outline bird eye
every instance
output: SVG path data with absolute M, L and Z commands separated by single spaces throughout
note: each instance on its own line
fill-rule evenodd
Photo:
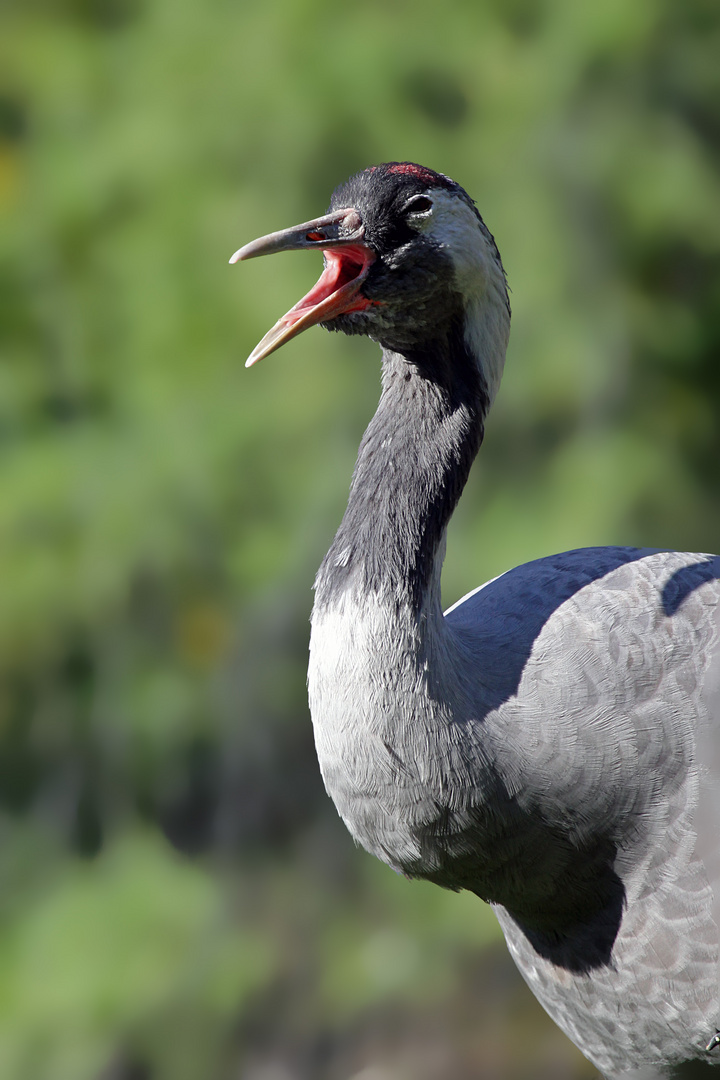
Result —
M 432 200 L 428 197 L 423 195 L 419 195 L 410 200 L 404 209 L 406 213 L 413 214 L 427 213 L 431 210 L 433 205 Z

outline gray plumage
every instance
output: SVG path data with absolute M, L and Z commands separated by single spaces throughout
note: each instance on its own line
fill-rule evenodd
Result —
M 375 338 L 383 347 L 383 388 L 379 406 L 360 447 L 346 514 L 316 579 L 308 689 L 319 761 L 326 786 L 354 839 L 398 871 L 453 889 L 469 889 L 493 905 L 518 969 L 550 1015 L 607 1078 L 689 1077 L 720 1060 L 720 1047 L 708 1049 L 720 1024 L 720 557 L 620 548 L 576 550 L 519 566 L 475 591 L 443 615 L 439 594 L 445 530 L 482 439 L 483 424 L 502 372 L 509 322 L 504 272 L 494 242 L 465 191 L 446 177 L 407 163 L 392 163 L 363 172 L 335 192 L 329 216 L 241 248 L 235 259 L 289 247 L 322 247 L 327 268 L 317 287 L 272 329 L 250 358 L 253 362 L 313 322 Z

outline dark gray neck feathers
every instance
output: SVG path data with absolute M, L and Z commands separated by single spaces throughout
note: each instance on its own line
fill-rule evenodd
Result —
M 418 611 L 432 576 L 436 556 L 447 524 L 459 498 L 483 437 L 483 422 L 490 402 L 477 359 L 470 354 L 464 339 L 462 322 L 458 321 L 449 334 L 422 351 L 404 354 L 383 350 L 382 393 L 379 406 L 361 441 L 346 513 L 316 578 L 316 610 L 335 601 L 348 589 L 390 596 Z

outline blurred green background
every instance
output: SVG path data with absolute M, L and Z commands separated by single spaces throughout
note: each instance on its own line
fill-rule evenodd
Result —
M 373 161 L 409 158 L 450 174 L 473 194 L 500 247 L 512 290 L 514 321 L 506 375 L 482 453 L 451 529 L 444 583 L 446 603 L 519 561 L 584 544 L 623 543 L 720 551 L 720 11 L 716 0 L 447 0 L 371 0 L 348 6 L 321 0 L 4 0 L 0 16 L 0 1076 L 12 1080 L 578 1080 L 594 1072 L 545 1018 L 511 967 L 491 914 L 477 899 L 406 882 L 355 849 L 323 793 L 314 758 L 304 683 L 312 577 L 342 513 L 357 443 L 378 397 L 378 347 L 313 329 L 251 372 L 241 364 L 262 333 L 316 280 L 320 257 L 296 253 L 231 269 L 226 259 L 241 242 L 324 212 L 334 185 Z

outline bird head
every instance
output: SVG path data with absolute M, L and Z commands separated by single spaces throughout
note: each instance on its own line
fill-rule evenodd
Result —
M 256 240 L 239 249 L 231 258 L 231 263 L 278 251 L 317 248 L 324 253 L 324 270 L 315 286 L 266 334 L 245 363 L 250 366 L 308 327 L 317 324 L 350 334 L 365 334 L 392 351 L 406 352 L 424 348 L 460 325 L 467 346 L 476 353 L 488 337 L 499 362 L 483 364 L 489 391 L 494 394 L 502 365 L 509 327 L 509 308 L 504 271 L 495 242 L 466 191 L 449 177 L 415 164 L 391 162 L 369 168 L 352 177 L 334 191 L 327 215 Z

